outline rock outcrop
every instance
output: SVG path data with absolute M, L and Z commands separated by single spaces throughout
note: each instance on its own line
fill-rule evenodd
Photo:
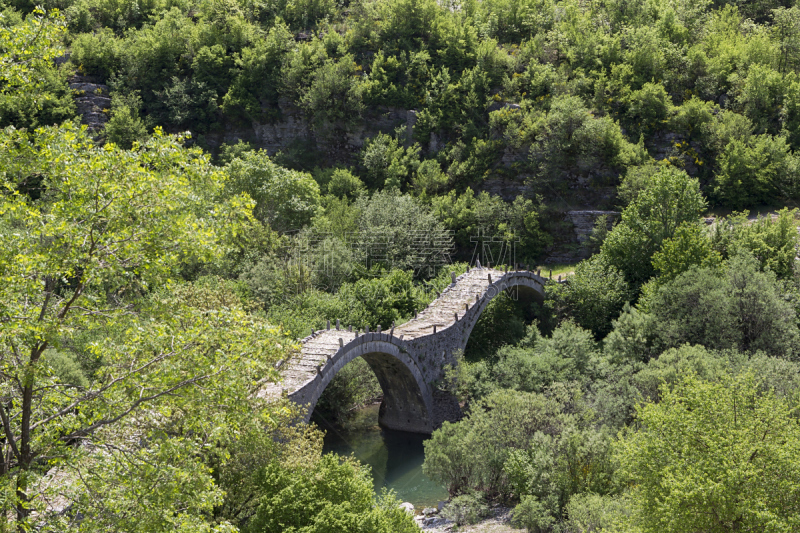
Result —
M 94 77 L 76 75 L 69 78 L 69 88 L 74 92 L 77 110 L 81 117 L 81 123 L 86 125 L 93 132 L 99 135 L 108 119 L 108 112 L 111 106 L 111 99 L 109 95 L 109 88 Z

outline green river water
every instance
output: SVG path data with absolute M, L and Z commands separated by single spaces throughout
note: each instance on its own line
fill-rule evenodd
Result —
M 371 466 L 374 485 L 376 490 L 386 487 L 395 491 L 401 501 L 410 502 L 416 507 L 435 506 L 437 502 L 448 498 L 447 491 L 422 473 L 422 465 L 424 458 L 423 442 L 429 437 L 417 434 L 383 429 L 378 426 L 378 404 L 359 410 L 344 427 L 328 425 L 324 420 L 316 420 L 322 430 L 326 431 L 324 442 L 324 453 L 333 452 L 342 455 L 354 455 L 362 463 Z

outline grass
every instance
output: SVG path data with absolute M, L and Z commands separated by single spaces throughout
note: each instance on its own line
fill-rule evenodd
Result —
M 541 269 L 541 275 L 544 277 L 549 277 L 551 269 L 553 278 L 555 279 L 560 275 L 569 275 L 573 274 L 575 268 L 578 263 L 565 263 L 545 264 L 536 266 L 534 270 Z

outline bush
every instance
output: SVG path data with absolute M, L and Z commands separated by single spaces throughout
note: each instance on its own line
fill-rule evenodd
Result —
M 457 424 L 445 423 L 425 444 L 425 460 L 423 471 L 432 479 L 446 486 L 452 496 L 478 490 L 489 498 L 505 499 L 516 498 L 531 494 L 539 498 L 556 517 L 573 493 L 589 491 L 606 493 L 610 490 L 612 470 L 609 455 L 610 432 L 590 428 L 589 421 L 593 417 L 578 388 L 561 384 L 552 386 L 547 395 L 506 390 L 495 391 L 472 406 L 468 416 Z
M 650 134 L 655 131 L 662 128 L 667 119 L 672 107 L 670 99 L 663 85 L 659 83 L 645 83 L 640 90 L 632 92 L 626 99 L 627 110 L 625 116 L 627 127 L 635 139 L 642 134 Z
M 616 496 L 605 496 L 592 493 L 575 494 L 570 500 L 566 508 L 567 519 L 562 526 L 563 533 L 593 533 L 607 530 L 624 521 L 630 513 L 630 503 L 622 497 Z
M 412 180 L 412 187 L 417 195 L 433 196 L 444 191 L 448 182 L 448 176 L 442 172 L 440 164 L 434 160 L 426 160 L 421 162 Z
M 770 354 L 792 358 L 796 355 L 799 337 L 796 312 L 791 303 L 784 297 L 786 287 L 777 281 L 774 272 L 759 272 L 757 262 L 749 256 L 737 256 L 729 261 L 725 272 L 707 268 L 693 268 L 657 290 L 646 304 L 658 325 L 656 332 L 664 347 L 679 346 L 685 343 L 699 344 L 716 349 L 734 348 L 744 351 L 762 350 Z
M 670 281 L 693 266 L 716 267 L 722 262 L 722 256 L 712 248 L 712 244 L 702 226 L 698 223 L 685 223 L 677 228 L 674 236 L 664 241 L 661 249 L 653 255 L 652 263 L 654 268 L 659 272 L 658 282 Z
M 761 217 L 756 220 L 749 220 L 745 214 L 735 214 L 718 221 L 714 226 L 711 237 L 713 248 L 725 258 L 733 257 L 741 253 L 750 254 L 758 260 L 761 269 L 770 270 L 782 279 L 792 279 L 797 269 L 797 257 L 800 241 L 795 220 L 800 216 L 800 211 L 784 209 L 778 213 L 777 220 L 769 216 Z
M 336 169 L 331 175 L 330 180 L 327 184 L 327 192 L 337 197 L 353 199 L 360 197 L 365 191 L 363 182 L 359 178 L 355 176 L 347 169 Z
M 89 382 L 83 370 L 73 354 L 69 352 L 59 351 L 50 349 L 44 352 L 43 357 L 44 363 L 49 366 L 52 372 L 60 383 L 82 388 L 88 386 Z
M 81 34 L 76 36 L 72 43 L 72 49 L 70 60 L 79 70 L 89 75 L 95 75 L 107 79 L 122 67 L 122 41 L 116 37 L 110 29 L 104 28 L 97 32 L 90 34 Z
M 736 209 L 770 203 L 780 196 L 781 185 L 789 180 L 790 162 L 789 147 L 784 137 L 775 137 L 768 135 L 752 136 L 748 141 L 733 140 L 725 147 L 719 158 L 719 170 L 715 176 L 716 184 L 714 190 L 724 204 Z
M 512 515 L 512 524 L 518 528 L 523 528 L 530 533 L 549 533 L 556 520 L 549 510 L 534 496 L 529 495 L 524 497 L 520 503 L 514 509 Z
M 596 256 L 591 259 L 583 261 L 576 266 L 574 275 L 568 277 L 566 283 L 548 287 L 548 303 L 553 306 L 559 316 L 573 318 L 579 326 L 591 330 L 597 340 L 602 339 L 611 331 L 612 323 L 619 315 L 624 305 L 633 299 L 633 293 L 621 272 L 613 266 L 608 264 L 604 256 Z
M 361 154 L 361 162 L 366 171 L 367 184 L 372 190 L 385 188 L 404 188 L 419 166 L 419 146 L 415 145 L 408 148 L 401 146 L 398 140 L 386 134 L 381 133 L 368 140 L 365 144 Z
M 362 100 L 363 88 L 357 75 L 356 66 L 351 55 L 347 55 L 338 61 L 328 60 L 311 74 L 311 84 L 303 93 L 299 103 L 311 119 L 314 127 L 318 132 L 331 134 L 338 129 L 352 125 L 359 119 L 364 108 Z
M 114 143 L 123 148 L 130 149 L 134 143 L 142 143 L 147 137 L 147 128 L 144 122 L 138 115 L 135 109 L 125 104 L 121 105 L 112 106 L 112 110 L 111 117 L 104 127 L 103 133 L 107 141 Z
M 441 516 L 454 522 L 458 526 L 467 525 L 476 523 L 489 514 L 489 509 L 482 497 L 478 494 L 470 493 L 468 494 L 463 494 L 452 499 L 441 512 Z
M 493 496 L 511 494 L 511 487 L 503 468 L 510 452 L 515 449 L 527 449 L 536 431 L 552 434 L 561 431 L 560 408 L 558 402 L 538 394 L 501 390 L 493 393 L 473 406 L 468 416 L 460 422 L 454 424 L 446 422 L 425 443 L 425 459 L 423 470 L 431 479 L 446 486 L 452 496 L 472 490 L 480 491 Z M 497 427 L 503 427 L 505 431 L 497 431 Z
M 612 322 L 612 331 L 604 338 L 604 351 L 615 364 L 639 362 L 646 362 L 653 354 L 653 345 L 656 334 L 656 326 L 653 316 L 626 303 L 619 317 Z
M 382 263 L 389 268 L 396 268 L 404 270 L 413 269 L 416 278 L 431 278 L 436 274 L 438 268 L 449 262 L 452 243 L 450 236 L 443 225 L 427 206 L 422 205 L 410 195 L 404 195 L 396 190 L 375 192 L 371 197 L 362 196 L 355 202 L 354 207 L 359 216 L 357 223 L 360 242 L 372 246 L 369 257 L 364 258 L 366 265 Z
M 554 331 L 551 337 L 530 336 L 517 346 L 507 346 L 500 349 L 497 354 L 497 362 L 491 367 L 491 378 L 499 387 L 524 391 L 545 392 L 554 382 L 587 381 L 596 374 L 599 352 L 591 333 L 581 328 L 571 321 L 564 321 Z
M 230 190 L 235 193 L 247 193 L 256 203 L 253 213 L 256 218 L 278 231 L 297 230 L 310 223 L 319 210 L 320 202 L 319 186 L 309 174 L 287 169 L 275 164 L 263 150 L 244 152 L 242 157 L 233 159 L 225 168 L 230 176 Z
M 498 252 L 499 257 L 493 258 L 496 264 L 510 263 L 515 261 L 533 263 L 552 242 L 552 237 L 542 229 L 540 222 L 545 213 L 542 205 L 519 195 L 510 205 L 498 196 L 493 196 L 484 191 L 476 195 L 469 187 L 463 194 L 459 195 L 452 189 L 447 195 L 431 198 L 433 210 L 446 228 L 454 232 L 454 239 L 458 249 L 467 253 L 461 259 L 472 261 L 476 244 L 475 239 L 492 239 L 503 242 L 504 255 Z

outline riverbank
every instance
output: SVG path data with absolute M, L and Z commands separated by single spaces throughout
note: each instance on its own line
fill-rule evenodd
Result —
M 449 521 L 445 521 L 437 516 L 431 517 L 425 517 L 421 515 L 414 518 L 423 532 L 431 533 L 521 533 L 525 530 L 513 528 L 510 524 L 511 508 L 498 507 L 492 510 L 492 516 L 472 525 L 467 525 L 458 527 L 453 523 Z M 433 518 L 436 520 L 429 520 Z

